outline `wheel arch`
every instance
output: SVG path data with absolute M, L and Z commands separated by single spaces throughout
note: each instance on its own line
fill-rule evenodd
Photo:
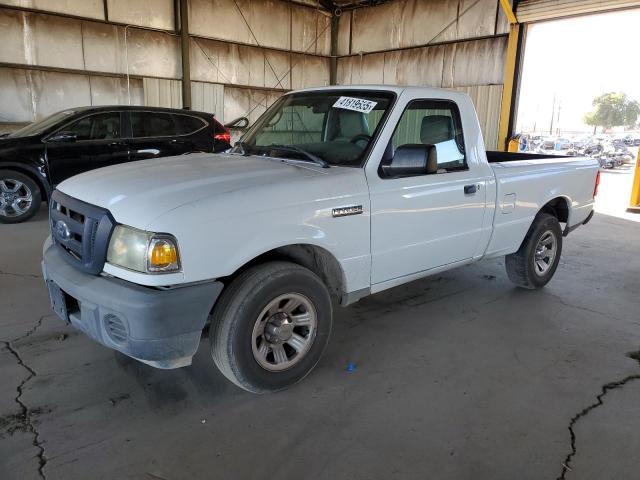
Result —
M 44 182 L 41 176 L 35 170 L 24 165 L 11 163 L 12 162 L 0 162 L 0 170 L 10 170 L 15 171 L 27 176 L 33 180 L 39 188 L 41 193 L 42 200 L 48 202 L 50 195 L 50 189 L 48 185 Z
M 249 268 L 262 263 L 279 260 L 292 262 L 310 270 L 320 277 L 329 290 L 332 299 L 339 301 L 346 292 L 346 279 L 344 271 L 336 257 L 328 250 L 317 245 L 304 243 L 280 246 L 259 254 L 239 267 L 230 275 L 220 279 L 226 287 L 236 277 Z
M 548 201 L 542 206 L 538 213 L 546 213 L 552 215 L 557 218 L 559 222 L 564 223 L 568 223 L 570 214 L 570 200 L 566 197 L 562 196 L 558 196 Z

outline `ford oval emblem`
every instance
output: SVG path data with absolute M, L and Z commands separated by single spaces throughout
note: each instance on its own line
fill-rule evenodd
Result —
M 54 227 L 57 235 L 60 239 L 65 240 L 69 240 L 71 237 L 71 232 L 68 225 L 63 221 L 61 220 L 57 220 Z

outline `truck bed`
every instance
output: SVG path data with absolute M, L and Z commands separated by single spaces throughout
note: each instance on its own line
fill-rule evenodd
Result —
M 536 154 L 520 152 L 515 153 L 499 151 L 486 151 L 487 158 L 489 163 L 506 162 L 522 160 L 536 160 L 560 158 L 574 158 L 574 157 L 563 155 L 541 154 Z
M 497 256 L 513 253 L 517 248 L 539 210 L 548 202 L 561 197 L 566 206 L 558 207 L 567 212 L 567 218 L 563 221 L 570 227 L 580 224 L 587 218 L 593 207 L 593 194 L 598 165 L 597 161 L 588 157 L 517 153 L 487 151 L 487 157 L 495 176 L 496 182 L 495 200 L 497 213 L 494 217 L 494 231 L 486 256 Z

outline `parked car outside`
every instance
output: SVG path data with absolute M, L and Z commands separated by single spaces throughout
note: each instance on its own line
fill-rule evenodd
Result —
M 585 148 L 591 141 L 591 136 L 587 135 L 586 136 L 582 136 L 574 137 L 571 142 L 571 148 L 578 150 Z
M 102 106 L 74 108 L 58 112 L 0 139 L 0 223 L 18 223 L 29 219 L 38 211 L 43 200 L 47 201 L 56 185 L 70 177 L 83 172 L 111 165 L 146 159 L 178 155 L 191 152 L 221 152 L 230 148 L 230 132 L 209 113 L 165 108 L 134 106 Z

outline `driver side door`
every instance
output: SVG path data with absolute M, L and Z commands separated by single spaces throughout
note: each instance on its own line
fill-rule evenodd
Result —
M 396 127 L 387 150 L 391 161 L 395 149 L 401 146 L 435 148 L 437 155 L 437 169 L 430 173 L 426 171 L 386 177 L 381 167 L 377 176 L 369 177 L 371 208 L 372 291 L 376 291 L 375 285 L 393 281 L 400 284 L 403 277 L 413 276 L 417 277 L 432 269 L 472 258 L 481 239 L 485 207 L 486 180 L 479 170 L 475 152 L 466 150 L 459 110 L 455 102 L 448 100 L 415 99 L 408 103 Z
M 113 111 L 89 114 L 73 121 L 45 139 L 47 163 L 52 184 L 55 185 L 72 176 L 91 170 L 119 163 L 127 162 L 129 158 L 128 148 L 122 137 L 122 117 L 121 112 Z M 63 131 L 67 135 L 64 141 L 54 141 L 55 136 Z

